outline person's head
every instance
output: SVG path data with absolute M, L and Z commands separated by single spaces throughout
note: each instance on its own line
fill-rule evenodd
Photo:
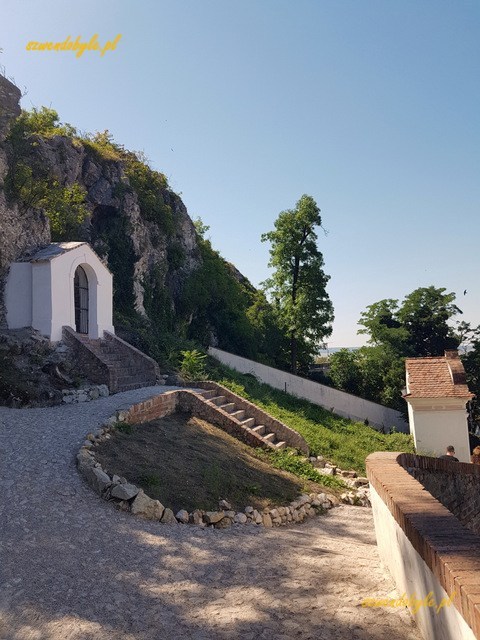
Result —
M 476 446 L 473 450 L 473 455 L 480 456 L 480 446 Z
M 448 445 L 446 449 L 446 454 L 449 455 L 454 456 L 455 454 L 455 449 L 453 445 Z

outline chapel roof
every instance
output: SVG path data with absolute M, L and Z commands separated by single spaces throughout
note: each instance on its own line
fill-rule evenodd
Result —
M 26 261 L 31 262 L 40 262 L 49 261 L 57 257 L 82 245 L 89 245 L 85 242 L 55 242 L 38 251 L 33 255 L 26 258 Z
M 469 399 L 474 396 L 469 390 L 466 380 L 465 370 L 456 350 L 445 351 L 445 356 L 436 357 L 406 358 L 407 383 L 408 393 L 403 397 L 420 398 L 438 398 L 453 397 Z

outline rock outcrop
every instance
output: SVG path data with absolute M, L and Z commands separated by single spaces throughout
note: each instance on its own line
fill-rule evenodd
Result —
M 49 137 L 35 136 L 34 144 L 30 145 L 28 164 L 65 188 L 76 183 L 85 189 L 85 202 L 90 214 L 80 230 L 81 237 L 70 239 L 88 241 L 112 270 L 116 281 L 117 293 L 121 290 L 125 304 L 142 315 L 148 315 L 146 298 L 152 299 L 160 288 L 168 291 L 167 301 L 174 309 L 186 280 L 202 263 L 195 228 L 180 197 L 166 187 L 160 193 L 165 204 L 171 211 L 174 226 L 168 233 L 158 224 L 142 216 L 137 192 L 131 187 L 122 159 L 107 159 L 100 157 L 90 145 L 83 144 L 79 139 L 63 135 L 54 135 Z M 7 199 L 4 187 L 5 178 L 13 165 L 13 149 L 6 138 L 12 121 L 20 114 L 19 100 L 21 96 L 18 88 L 0 75 L 0 301 L 2 301 L 4 282 L 11 262 L 51 242 L 49 223 L 42 209 L 35 209 Z M 0 326 L 5 326 L 5 310 L 0 302 Z

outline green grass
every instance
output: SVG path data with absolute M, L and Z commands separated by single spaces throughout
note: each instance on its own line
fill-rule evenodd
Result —
M 383 434 L 361 423 L 342 418 L 305 400 L 298 399 L 259 382 L 251 375 L 241 374 L 210 360 L 209 371 L 210 377 L 239 395 L 249 400 L 301 434 L 308 443 L 312 455 L 323 455 L 326 459 L 344 469 L 352 469 L 363 475 L 365 471 L 365 459 L 371 453 L 377 451 L 389 451 L 414 452 L 413 440 L 411 436 L 399 433 Z
M 301 478 L 321 484 L 326 487 L 338 489 L 345 489 L 347 486 L 341 479 L 334 476 L 329 476 L 319 473 L 310 463 L 300 456 L 292 449 L 286 449 L 278 451 L 274 451 L 261 449 L 256 449 L 256 455 L 261 459 L 269 463 L 275 468 L 290 472 Z

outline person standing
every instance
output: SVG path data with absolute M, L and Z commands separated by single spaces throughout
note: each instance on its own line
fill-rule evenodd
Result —
M 455 451 L 454 446 L 450 445 L 446 447 L 446 453 L 438 457 L 441 459 L 459 462 L 458 458 L 456 457 L 455 456 Z
M 476 446 L 473 450 L 471 457 L 471 463 L 480 465 L 480 446 Z

